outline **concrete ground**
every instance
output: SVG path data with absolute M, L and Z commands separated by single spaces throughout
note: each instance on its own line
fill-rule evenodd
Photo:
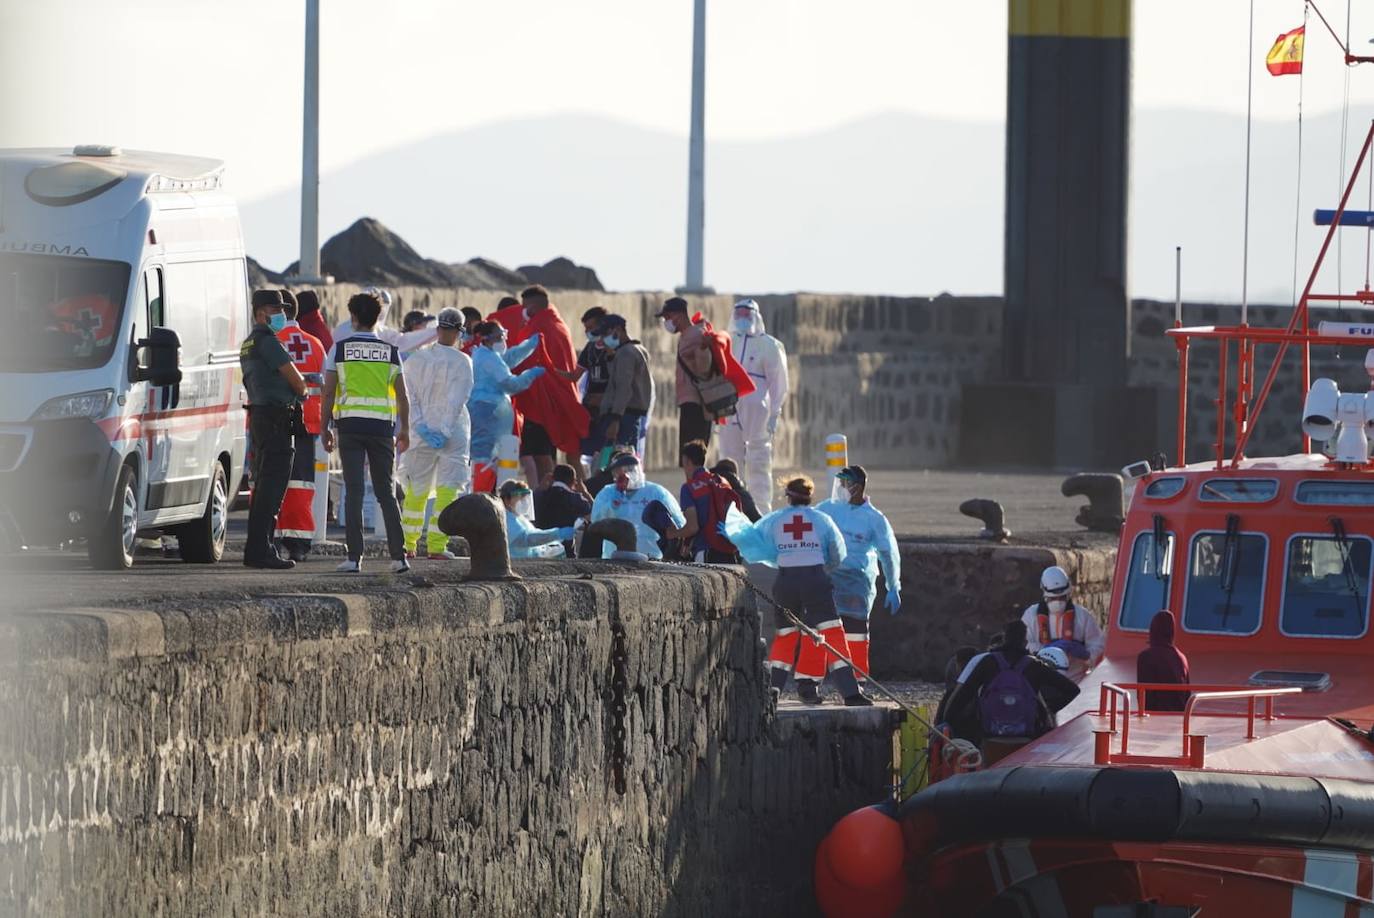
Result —
M 333 572 L 338 556 L 314 559 L 287 573 L 245 570 L 232 550 L 219 565 L 189 565 L 153 554 L 140 554 L 132 571 L 117 573 L 92 570 L 82 548 L 65 552 L 41 548 L 0 557 L 6 588 L 0 594 L 0 610 L 14 610 L 115 605 L 131 608 L 172 595 L 201 595 L 224 592 L 253 593 L 277 590 L 296 592 L 320 590 L 339 579 Z M 981 528 L 978 522 L 958 514 L 958 503 L 971 497 L 985 497 L 1003 502 L 1015 540 L 1079 542 L 1101 539 L 1074 525 L 1073 518 L 1080 500 L 1060 496 L 1061 474 L 1016 472 L 872 471 L 870 491 L 875 504 L 886 512 L 901 538 L 970 538 Z M 395 579 L 386 570 L 385 560 L 365 560 L 363 579 L 382 585 Z M 246 514 L 236 513 L 231 520 L 230 542 L 241 541 Z M 675 492 L 681 480 L 660 472 L 652 477 Z M 415 566 L 417 575 L 445 562 L 420 561 Z M 342 532 L 331 526 L 331 539 L 342 540 Z

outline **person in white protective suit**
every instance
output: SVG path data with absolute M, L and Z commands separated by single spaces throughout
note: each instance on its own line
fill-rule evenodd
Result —
M 464 319 L 459 309 L 447 308 L 438 313 L 436 344 L 416 351 L 406 363 L 407 393 L 410 400 L 410 423 L 414 441 L 406 455 L 405 471 L 406 495 L 401 515 L 407 556 L 414 558 L 420 535 L 425 526 L 430 495 L 434 496 L 435 521 L 431 521 L 426 539 L 430 559 L 452 560 L 457 557 L 447 549 L 448 536 L 437 527 L 437 514 L 466 490 L 470 479 L 469 458 L 470 429 L 467 402 L 473 387 L 472 359 L 457 347 Z
M 437 327 L 431 326 L 408 332 L 398 330 L 389 326 L 388 319 L 393 301 L 389 291 L 376 287 L 369 287 L 361 292 L 375 295 L 383 307 L 376 326 L 372 331 L 375 337 L 395 346 L 404 354 L 408 355 L 413 351 L 435 340 L 437 336 Z M 345 318 L 333 331 L 334 340 L 339 341 L 354 334 L 351 319 Z
M 641 463 L 635 455 L 623 452 L 612 459 L 609 469 L 613 477 L 613 484 L 603 487 L 595 497 L 590 519 L 595 522 L 605 519 L 622 519 L 633 523 L 636 533 L 636 550 L 652 560 L 661 560 L 664 555 L 659 540 L 679 538 L 687 521 L 676 498 L 666 489 L 655 483 L 646 481 Z M 603 545 L 603 558 L 610 558 L 616 547 L 608 540 Z
M 1066 571 L 1057 565 L 1045 568 L 1040 581 L 1042 600 L 1027 607 L 1022 617 L 1027 629 L 1027 646 L 1030 654 L 1038 654 L 1043 648 L 1056 647 L 1063 649 L 1071 660 L 1071 674 L 1077 675 L 1096 666 L 1103 656 L 1105 648 L 1105 638 L 1092 611 L 1073 602 L 1071 581 Z
M 470 456 L 473 464 L 473 492 L 493 493 L 497 484 L 495 453 L 500 437 L 513 433 L 515 414 L 511 396 L 527 389 L 546 371 L 543 367 L 532 367 L 517 375 L 510 370 L 524 360 L 540 344 L 537 334 L 514 348 L 508 348 L 505 328 L 495 321 L 484 321 L 475 326 L 474 335 L 480 343 L 472 351 L 474 383 L 469 400 L 469 411 L 472 427 Z
M 843 535 L 846 551 L 845 561 L 831 573 L 837 610 L 843 623 L 857 678 L 863 681 L 869 671 L 869 617 L 877 595 L 876 584 L 880 566 L 887 585 L 885 608 L 894 616 L 901 608 L 900 583 L 901 577 L 900 554 L 893 530 L 886 516 L 875 507 L 866 495 L 867 474 L 862 466 L 852 465 L 840 470 L 836 477 L 847 493 L 846 500 L 829 499 L 819 504 L 816 509 L 833 519 Z
M 771 510 L 774 487 L 772 476 L 773 439 L 789 390 L 788 364 L 784 346 L 775 338 L 767 334 L 758 303 L 752 299 L 743 299 L 735 303 L 730 331 L 733 354 L 754 381 L 755 391 L 739 400 L 736 413 L 719 431 L 719 455 L 733 459 L 743 470 L 743 478 L 760 512 L 766 514 Z
M 505 508 L 505 518 L 509 551 L 512 559 L 533 558 L 557 558 L 565 556 L 563 542 L 572 540 L 576 533 L 575 527 L 564 527 L 544 530 L 537 529 L 532 521 L 534 513 L 532 491 L 524 481 L 517 479 L 503 483 L 499 490 L 499 496 Z

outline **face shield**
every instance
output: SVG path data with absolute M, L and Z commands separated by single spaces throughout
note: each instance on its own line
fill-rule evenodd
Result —
M 642 466 L 636 462 L 635 463 L 621 466 L 615 470 L 615 477 L 617 488 L 622 491 L 638 490 L 644 486 L 646 481 Z

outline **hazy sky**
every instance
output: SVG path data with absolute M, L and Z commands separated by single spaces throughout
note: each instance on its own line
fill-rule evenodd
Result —
M 406 141 L 489 121 L 568 111 L 599 113 L 650 127 L 686 131 L 689 96 L 691 0 L 389 0 L 322 0 L 322 160 L 327 168 Z M 203 153 L 227 158 L 237 193 L 252 198 L 295 182 L 299 160 L 303 0 L 46 0 L 41 4 L 7 3 L 0 13 L 0 74 L 8 88 L 3 116 L 4 145 L 63 145 L 90 141 Z M 708 6 L 708 133 L 715 138 L 745 138 L 800 134 L 880 111 L 903 110 L 982 121 L 1004 118 L 1006 0 L 845 0 L 732 0 Z M 1244 111 L 1248 5 L 1242 0 L 1137 0 L 1134 100 L 1138 107 L 1180 107 Z M 1256 18 L 1257 116 L 1290 119 L 1296 102 L 1297 79 L 1271 79 L 1262 71 L 1262 53 L 1276 34 L 1302 22 L 1302 4 L 1296 0 L 1258 0 Z M 1343 68 L 1313 17 L 1306 92 L 1311 110 L 1341 107 Z M 1374 102 L 1374 78 L 1355 72 L 1355 98 Z M 1344 32 L 1344 4 L 1326 0 L 1327 12 Z M 1374 35 L 1374 14 L 1355 22 L 1356 35 Z
M 323 0 L 322 159 L 326 171 L 385 148 L 472 125 L 563 112 L 598 113 L 643 126 L 685 133 L 688 118 L 691 0 Z M 0 145 L 58 145 L 92 141 L 214 155 L 229 161 L 231 188 L 249 200 L 295 185 L 299 170 L 304 0 L 45 0 L 0 3 L 0 79 L 7 88 L 0 110 Z M 894 109 L 992 123 L 1004 120 L 1007 0 L 728 0 L 712 0 L 708 10 L 708 140 L 800 135 Z M 1262 55 L 1277 34 L 1303 23 L 1300 0 L 1257 0 L 1253 53 L 1248 46 L 1246 0 L 1136 0 L 1133 97 L 1137 109 L 1183 108 L 1244 113 L 1247 72 L 1255 73 L 1255 112 L 1261 118 L 1292 122 L 1299 79 L 1268 77 Z M 1341 108 L 1344 73 L 1337 46 L 1311 18 L 1305 95 L 1309 113 Z M 1374 97 L 1374 66 L 1352 70 L 1353 123 L 1368 118 Z M 1357 3 L 1352 45 L 1374 53 L 1374 7 Z M 1314 137 L 1307 155 L 1336 160 L 1336 144 Z M 1324 9 L 1344 33 L 1345 4 L 1324 0 Z M 434 252 L 456 259 L 473 253 Z

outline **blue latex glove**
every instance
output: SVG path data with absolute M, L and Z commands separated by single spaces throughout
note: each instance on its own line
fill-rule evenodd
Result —
M 885 606 L 891 615 L 896 615 L 901 607 L 901 598 L 899 590 L 894 586 L 888 590 L 885 601 Z
M 441 449 L 448 443 L 448 437 L 436 431 L 430 431 L 425 438 L 427 443 L 432 447 L 436 449 Z
M 575 527 L 562 527 L 557 530 L 559 541 L 571 541 L 575 535 Z
M 545 374 L 547 369 L 541 366 L 532 368 L 528 371 L 531 379 L 536 379 Z
M 413 426 L 413 431 L 420 439 L 428 441 L 428 437 L 431 432 L 427 425 L 423 424 L 417 424 Z
M 1088 659 L 1090 655 L 1086 646 L 1083 642 L 1066 639 L 1061 639 L 1050 643 L 1048 646 L 1063 649 L 1068 655 L 1081 659 Z

